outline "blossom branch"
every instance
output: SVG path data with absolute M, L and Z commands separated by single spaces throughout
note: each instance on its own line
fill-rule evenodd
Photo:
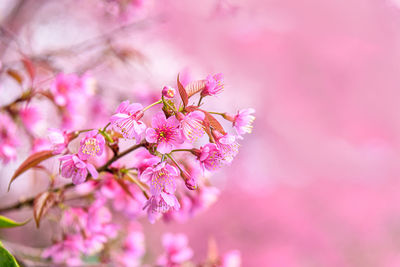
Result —
M 119 159 L 139 148 L 145 146 L 145 142 L 138 144 L 131 147 L 121 153 L 114 156 L 108 161 L 103 165 L 101 167 L 97 168 L 97 171 L 100 172 L 108 171 L 108 167 L 113 163 Z M 35 198 L 36 197 L 32 197 L 24 200 L 21 200 L 11 205 L 6 207 L 0 208 L 0 213 L 7 212 L 20 209 L 26 206 L 33 206 Z M 74 185 L 72 182 L 61 187 L 48 190 L 51 192 L 55 192 L 62 191 L 69 188 L 73 187 Z

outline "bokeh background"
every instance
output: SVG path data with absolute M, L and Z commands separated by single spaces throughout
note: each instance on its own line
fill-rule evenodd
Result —
M 400 5 L 397 0 L 264 0 L 228 1 L 157 0 L 144 2 L 144 7 L 134 14 L 135 24 L 110 36 L 121 47 L 127 47 L 136 52 L 128 64 L 112 63 L 113 72 L 97 66 L 92 72 L 101 86 L 99 95 L 104 103 L 102 110 L 110 113 L 119 101 L 128 97 L 133 101 L 158 90 L 167 82 L 173 83 L 179 71 L 200 79 L 209 73 L 223 72 L 225 76 L 225 92 L 208 105 L 220 110 L 255 107 L 257 117 L 252 134 L 243 140 L 240 152 L 233 165 L 216 173 L 213 181 L 221 190 L 220 200 L 206 212 L 183 224 L 157 224 L 150 229 L 150 242 L 158 243 L 161 231 L 186 232 L 199 259 L 204 258 L 209 237 L 214 236 L 221 250 L 240 249 L 244 266 L 344 266 L 376 266 L 391 267 L 400 266 Z M 124 23 L 103 12 L 94 0 L 76 1 L 27 1 L 17 18 L 9 19 L 19 1 L 0 1 L 0 21 L 16 34 L 22 47 L 31 54 L 76 45 L 83 41 L 109 32 Z M 0 199 L 5 203 L 31 186 L 39 185 L 20 180 L 13 193 L 6 194 L 6 183 L 17 163 L 0 167 L 1 180 Z M 59 63 L 67 71 L 75 70 L 95 49 L 85 49 L 69 56 Z M 4 83 L 0 84 L 1 103 L 7 103 L 17 94 Z M 2 51 L 2 61 L 13 60 L 12 48 Z

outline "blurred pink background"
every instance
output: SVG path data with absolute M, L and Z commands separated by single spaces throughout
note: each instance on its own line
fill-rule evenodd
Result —
M 257 117 L 252 135 L 246 136 L 240 153 L 233 165 L 215 174 L 214 181 L 222 190 L 221 198 L 210 210 L 182 225 L 157 223 L 156 232 L 151 240 L 159 242 L 159 232 L 164 229 L 188 234 L 199 259 L 204 258 L 208 238 L 214 235 L 221 250 L 240 249 L 243 259 L 243 266 L 311 266 L 378 266 L 389 267 L 400 266 L 400 163 L 400 2 L 380 0 L 323 1 L 319 0 L 179 1 L 166 0 L 152 2 L 150 16 L 158 18 L 151 25 L 131 36 L 120 37 L 141 51 L 146 58 L 145 67 L 133 66 L 134 78 L 127 73 L 109 79 L 110 83 L 118 78 L 120 90 L 134 90 L 132 81 L 146 83 L 150 81 L 158 89 L 165 80 L 173 81 L 179 71 L 187 67 L 195 78 L 210 73 L 222 72 L 225 76 L 225 93 L 213 101 L 214 108 L 238 108 L 255 107 Z M 76 11 L 77 1 L 64 1 L 67 6 L 64 14 L 56 13 L 57 7 L 54 3 L 48 5 L 55 10 L 49 21 L 56 21 L 45 29 L 38 27 L 31 38 L 33 51 L 39 51 L 42 47 L 59 45 L 61 35 L 66 43 L 96 35 L 96 25 L 77 23 L 88 20 L 82 10 Z M 119 90 L 114 88 L 105 91 L 104 95 L 114 95 Z M 100 70 L 96 73 L 100 80 L 105 79 Z M 37 20 L 38 25 L 46 24 L 43 18 Z M 48 42 L 41 41 L 38 36 L 46 36 Z

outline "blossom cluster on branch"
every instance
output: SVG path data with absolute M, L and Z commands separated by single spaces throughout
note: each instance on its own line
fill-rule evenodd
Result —
M 97 129 L 72 130 L 73 120 L 79 116 L 79 107 L 92 93 L 93 79 L 88 75 L 58 74 L 52 83 L 49 91 L 37 93 L 29 92 L 29 99 L 35 96 L 45 96 L 57 107 L 61 115 L 63 130 L 53 128 L 49 129 L 48 140 L 37 138 L 41 143 L 16 171 L 11 180 L 10 185 L 24 172 L 32 168 L 47 169 L 40 164 L 49 158 L 58 157 L 60 176 L 73 182 L 60 187 L 54 187 L 54 177 L 49 189 L 32 199 L 3 210 L 9 210 L 32 204 L 35 221 L 38 227 L 45 216 L 57 216 L 60 230 L 54 233 L 54 244 L 43 251 L 42 257 L 56 264 L 66 264 L 70 266 L 81 266 L 90 258 L 103 263 L 112 262 L 121 266 L 142 266 L 145 253 L 144 238 L 138 219 L 146 216 L 151 224 L 160 219 L 167 221 L 184 221 L 215 203 L 220 191 L 211 185 L 210 176 L 212 172 L 226 165 L 230 165 L 238 153 L 239 142 L 244 135 L 251 132 L 255 111 L 251 109 L 240 110 L 235 114 L 207 110 L 203 107 L 207 98 L 220 94 L 223 90 L 223 74 L 210 75 L 202 80 L 191 81 L 183 85 L 178 77 L 176 87 L 166 86 L 160 91 L 160 99 L 145 107 L 140 103 L 132 103 L 128 100 L 121 102 L 107 124 Z M 166 253 L 157 260 L 157 264 L 163 266 L 180 266 L 190 262 L 193 252 L 188 246 L 185 235 L 165 235 L 163 241 Z M 0 156 L 5 163 L 15 158 L 15 150 L 18 144 L 15 138 L 15 126 L 12 119 L 18 109 L 18 101 L 2 109 L 7 111 L 1 114 Z M 234 264 L 223 265 L 223 257 L 214 255 L 200 266 L 213 266 L 217 264 L 224 266 L 237 266 L 238 259 L 233 260 Z M 122 216 L 130 222 L 129 226 L 115 223 L 114 216 Z M 231 134 L 225 130 L 217 116 L 231 124 Z M 33 120 L 28 118 L 25 124 L 28 130 Z M 129 156 L 129 161 L 122 159 Z

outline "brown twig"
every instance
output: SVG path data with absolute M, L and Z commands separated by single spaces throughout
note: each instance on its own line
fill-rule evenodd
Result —
M 100 172 L 109 171 L 108 167 L 114 162 L 121 158 L 137 149 L 146 145 L 146 141 L 141 143 L 133 146 L 129 148 L 121 153 L 114 156 L 108 161 L 103 165 L 101 167 L 97 168 L 97 171 Z M 26 206 L 33 206 L 35 197 L 31 197 L 23 200 L 21 200 L 11 205 L 6 207 L 0 208 L 0 213 L 8 212 L 13 210 L 17 210 L 22 208 Z M 67 189 L 74 186 L 72 182 L 61 187 L 52 189 L 50 191 L 54 192 Z

